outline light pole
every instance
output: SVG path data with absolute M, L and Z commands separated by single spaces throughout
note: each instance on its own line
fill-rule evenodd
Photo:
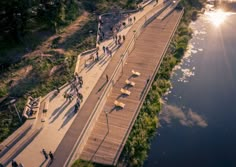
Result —
M 125 55 L 121 54 L 121 58 L 122 68 L 122 75 L 123 73 L 123 60 L 124 56 Z
M 108 132 L 109 134 L 109 127 L 108 116 L 109 112 L 105 110 L 104 110 L 106 117 L 107 124 Z
M 9 103 L 9 105 L 13 105 L 15 109 L 15 113 L 16 112 L 21 123 L 22 123 L 22 119 L 21 118 L 18 110 L 15 103 L 16 101 L 16 99 L 12 99 Z M 11 106 L 9 106 L 10 112 L 11 110 Z

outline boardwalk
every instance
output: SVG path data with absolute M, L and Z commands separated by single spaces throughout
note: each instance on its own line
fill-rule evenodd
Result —
M 178 21 L 181 15 L 181 11 L 175 11 L 163 20 L 157 19 L 147 26 L 136 42 L 135 48 L 129 56 L 123 68 L 123 72 L 120 78 L 114 86 L 106 103 L 102 113 L 100 115 L 81 155 L 81 159 L 103 164 L 114 165 L 116 164 L 124 145 L 133 121 L 137 115 L 142 93 L 147 84 L 147 79 L 153 76 L 155 70 L 161 61 L 162 56 L 166 48 Z M 115 99 L 125 104 L 124 110 L 115 108 L 114 103 Z M 130 96 L 124 95 L 121 94 L 121 88 L 127 89 L 131 92 Z M 124 83 L 128 79 L 135 83 L 134 87 L 129 87 Z M 134 77 L 131 72 L 133 70 L 138 71 L 142 75 Z

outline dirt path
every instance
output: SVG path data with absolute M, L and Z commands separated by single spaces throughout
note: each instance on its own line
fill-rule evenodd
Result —
M 62 33 L 58 33 L 50 37 L 33 51 L 24 55 L 23 57 L 28 57 L 37 55 L 46 56 L 52 56 L 49 54 L 44 54 L 44 52 L 45 52 L 52 49 L 53 41 L 57 39 L 59 39 L 58 43 L 59 42 L 64 42 L 67 38 L 71 36 L 75 33 L 80 29 L 82 28 L 84 24 L 89 21 L 89 13 L 87 12 L 82 12 L 84 13 L 80 16 L 72 23 L 68 26 L 64 28 Z M 64 48 L 62 47 L 63 48 L 53 49 L 53 50 L 62 54 L 64 53 Z

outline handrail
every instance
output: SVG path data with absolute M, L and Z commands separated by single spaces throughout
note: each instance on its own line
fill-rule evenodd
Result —
M 157 17 L 157 14 L 164 9 L 170 5 L 172 3 L 169 1 L 167 2 L 163 2 L 162 4 L 155 7 L 149 12 L 136 22 L 135 24 L 140 24 L 137 29 L 138 30 L 133 31 L 133 29 L 131 28 L 128 33 L 128 34 L 132 32 L 132 30 L 134 34 L 125 50 L 122 55 L 116 67 L 103 91 L 96 104 L 87 122 L 85 127 L 82 131 L 71 152 L 64 165 L 64 166 L 68 166 L 71 160 L 74 153 L 78 147 L 81 143 L 79 142 L 82 140 L 85 133 L 87 129 L 89 129 L 91 125 L 91 121 L 94 117 L 95 114 L 103 100 L 103 99 L 108 93 L 114 81 L 118 71 L 119 70 L 121 65 L 123 66 L 123 59 L 127 57 L 129 53 L 129 49 L 133 49 L 134 48 L 130 48 L 133 41 L 135 45 L 135 40 L 141 33 L 144 27 L 149 23 L 151 22 L 148 22 L 154 18 L 152 17 Z M 158 10 L 161 9 L 160 11 Z

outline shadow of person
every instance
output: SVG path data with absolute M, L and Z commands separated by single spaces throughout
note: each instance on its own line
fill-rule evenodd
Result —
M 74 107 L 75 106 L 71 107 L 65 115 L 64 118 L 65 118 L 61 126 L 58 130 L 59 132 L 60 130 L 61 129 L 74 117 L 76 113 L 74 111 Z
M 61 114 L 71 102 L 72 101 L 67 100 L 69 101 L 66 101 L 65 105 L 60 107 L 61 108 L 56 109 L 57 111 L 55 112 L 57 112 L 53 118 L 50 122 L 50 124 L 54 122 Z M 51 116 L 50 118 L 52 118 Z
M 40 167 L 43 167 L 45 163 L 46 163 L 48 159 L 45 159 L 40 165 Z

